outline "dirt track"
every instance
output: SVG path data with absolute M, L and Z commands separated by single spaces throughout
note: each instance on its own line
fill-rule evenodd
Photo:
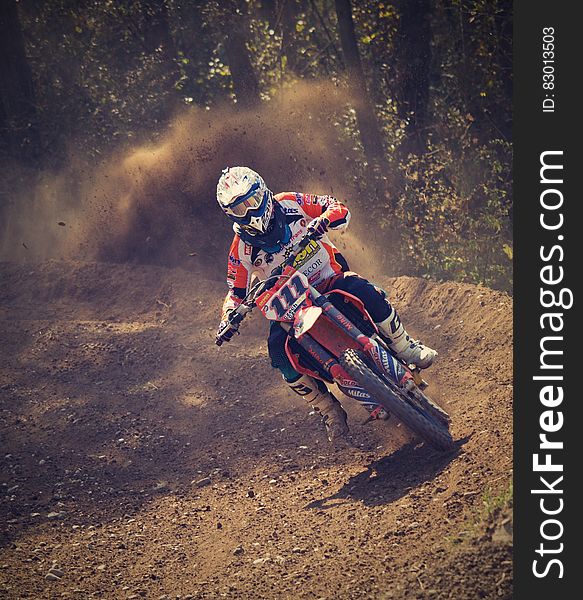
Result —
M 512 475 L 512 300 L 505 294 L 469 285 L 432 283 L 407 277 L 377 281 L 388 289 L 410 331 L 441 351 L 438 362 L 427 375 L 431 393 L 452 414 L 454 438 L 465 441 L 457 454 L 444 456 L 410 439 L 403 429 L 381 423 L 361 425 L 367 413 L 346 399 L 353 436 L 350 443 L 331 448 L 316 417 L 283 387 L 266 358 L 266 323 L 257 315 L 242 327 L 243 335 L 219 350 L 213 344 L 217 310 L 225 289 L 223 283 L 198 279 L 182 269 L 91 263 L 51 262 L 38 265 L 1 264 L 0 295 L 2 366 L 0 371 L 1 501 L 0 596 L 8 598 L 329 598 L 510 598 L 512 589 L 511 538 L 504 510 L 484 517 L 484 500 L 507 492 Z

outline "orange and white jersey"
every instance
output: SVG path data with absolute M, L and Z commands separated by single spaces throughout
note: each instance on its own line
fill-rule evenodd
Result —
M 309 223 L 315 218 L 323 216 L 329 220 L 329 229 L 342 230 L 349 224 L 350 214 L 348 208 L 331 196 L 320 196 L 295 192 L 285 192 L 273 196 L 283 210 L 289 230 L 289 238 L 279 251 L 271 253 L 247 244 L 235 233 L 228 258 L 227 281 L 229 290 L 223 305 L 223 319 L 227 311 L 239 305 L 247 293 L 252 275 L 256 274 L 261 280 L 267 278 L 273 270 L 288 258 L 292 248 L 305 234 Z M 349 269 L 345 259 L 325 234 L 319 241 L 319 245 L 314 244 L 307 247 L 306 252 L 297 268 L 305 274 L 312 285 L 317 286 L 334 276 Z

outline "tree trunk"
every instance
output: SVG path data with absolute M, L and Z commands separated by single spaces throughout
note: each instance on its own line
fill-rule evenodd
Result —
M 259 83 L 253 67 L 247 46 L 248 29 L 247 16 L 240 11 L 232 7 L 230 11 L 225 14 L 224 40 L 227 59 L 238 105 L 243 108 L 248 108 L 260 103 L 260 92 Z
M 166 62 L 173 63 L 176 57 L 176 51 L 173 37 L 170 31 L 167 8 L 164 1 L 156 0 L 143 0 L 142 4 L 146 25 L 144 33 L 144 39 L 147 52 L 151 53 L 159 51 Z
M 3 144 L 11 156 L 35 163 L 40 158 L 40 150 L 37 114 L 32 74 L 26 54 L 22 31 L 15 0 L 3 0 L 0 4 L 0 125 L 2 132 Z
M 350 0 L 335 0 L 335 4 L 341 43 L 348 75 L 349 84 L 355 104 L 356 117 L 362 143 L 367 161 L 371 166 L 384 160 L 384 154 L 382 137 L 376 116 L 368 93 L 364 74 L 358 50 Z
M 512 50 L 513 42 L 513 0 L 504 0 L 500 3 L 501 9 L 501 26 L 498 33 L 497 55 L 497 59 L 499 66 L 499 75 L 502 79 L 506 98 L 506 106 L 510 108 L 507 110 L 500 110 L 501 115 L 496 115 L 502 135 L 508 140 L 512 140 L 512 114 L 513 90 L 513 54 Z
M 174 109 L 180 105 L 180 98 L 177 92 L 177 84 L 180 80 L 180 71 L 177 61 L 177 54 L 176 47 L 169 24 L 168 11 L 165 0 L 141 0 L 143 19 L 143 31 L 144 47 L 147 53 L 155 57 L 155 64 L 152 72 L 154 81 L 166 91 L 165 100 L 158 103 L 152 114 L 162 123 Z
M 402 0 L 400 4 L 400 18 L 395 43 L 395 93 L 397 101 L 397 110 L 400 118 L 407 121 L 404 140 L 401 146 L 400 152 L 403 156 L 409 153 L 420 154 L 427 148 L 427 111 L 429 94 L 431 48 L 431 33 L 430 22 L 431 0 Z
M 282 51 L 287 60 L 287 69 L 292 73 L 299 76 L 301 72 L 300 66 L 301 58 L 299 45 L 297 41 L 297 37 L 296 24 L 300 15 L 305 9 L 302 0 L 282 0 L 283 3 L 281 8 L 282 12 Z
M 260 4 L 258 8 L 259 14 L 263 20 L 267 21 L 267 22 L 271 28 L 275 27 L 277 19 L 277 13 L 276 0 L 261 0 Z

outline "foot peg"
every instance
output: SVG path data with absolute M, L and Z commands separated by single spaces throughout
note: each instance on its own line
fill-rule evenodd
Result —
M 371 411 L 367 419 L 363 423 L 363 425 L 375 420 L 381 420 L 385 421 L 389 419 L 391 415 L 385 408 L 379 405 Z

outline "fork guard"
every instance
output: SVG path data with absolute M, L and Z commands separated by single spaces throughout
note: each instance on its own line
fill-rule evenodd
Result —
M 413 379 L 412 373 L 395 357 L 378 343 L 371 339 L 369 343 L 365 345 L 364 350 L 367 355 L 371 357 L 376 367 L 377 374 L 383 377 L 389 376 L 392 380 L 402 386 L 409 380 Z

